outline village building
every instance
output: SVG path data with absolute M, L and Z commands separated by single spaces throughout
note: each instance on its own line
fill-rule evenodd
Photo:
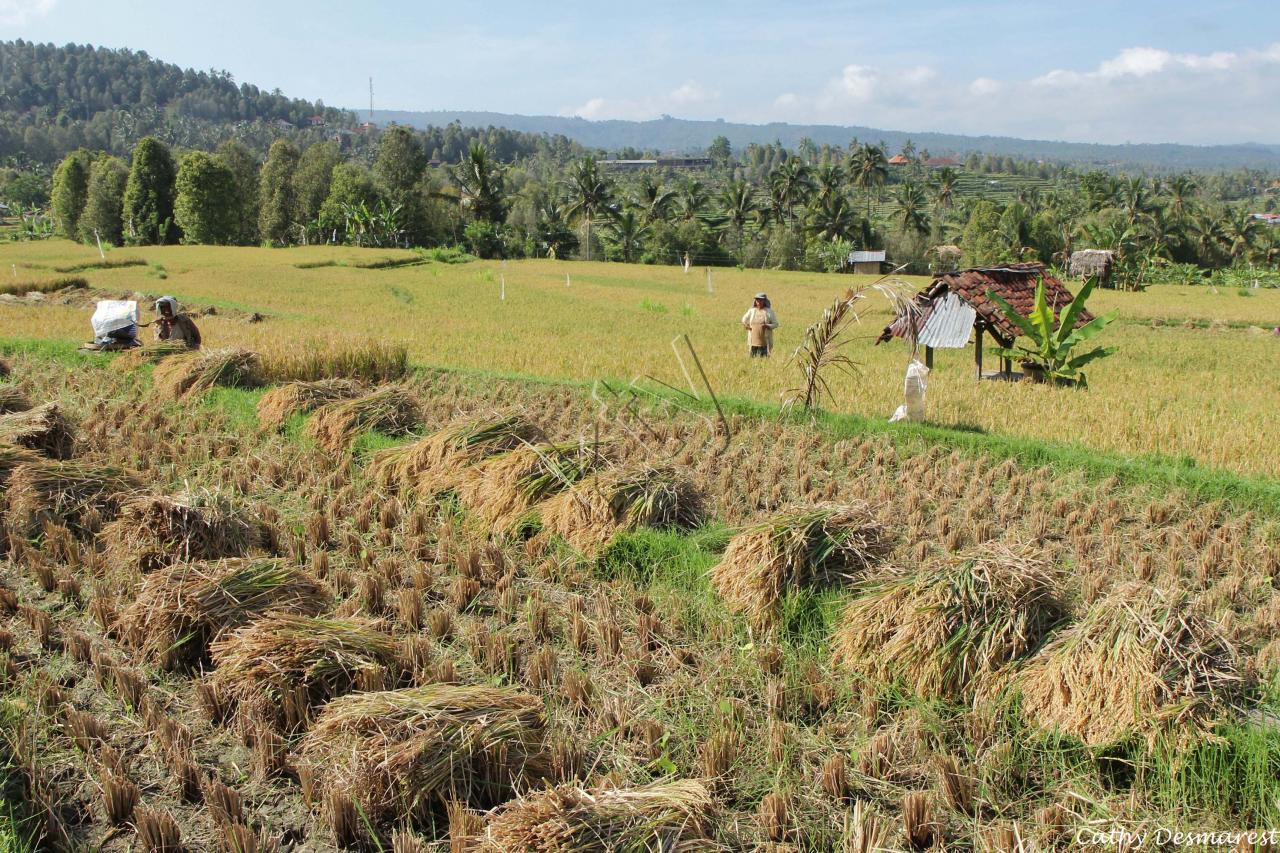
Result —
M 880 275 L 886 262 L 886 250 L 859 250 L 850 252 L 847 261 L 848 270 L 856 274 L 865 274 Z
M 911 161 L 901 153 L 900 153 L 888 159 L 887 164 L 892 167 L 903 166 L 908 165 Z

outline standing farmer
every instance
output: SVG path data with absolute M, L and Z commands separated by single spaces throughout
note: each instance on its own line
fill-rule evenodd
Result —
M 160 341 L 168 341 L 179 344 L 185 344 L 188 349 L 197 350 L 201 345 L 201 335 L 196 325 L 187 314 L 181 312 L 178 302 L 171 296 L 164 296 L 156 301 L 154 308 L 158 315 L 156 337 Z
M 779 322 L 765 293 L 759 293 L 754 297 L 752 306 L 744 315 L 741 322 L 747 330 L 747 334 L 750 357 L 768 357 L 773 346 L 773 330 L 779 327 Z

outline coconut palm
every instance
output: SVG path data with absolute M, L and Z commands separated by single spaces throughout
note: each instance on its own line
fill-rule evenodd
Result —
M 1141 217 L 1147 213 L 1151 206 L 1147 181 L 1141 175 L 1121 181 L 1119 187 L 1119 206 L 1125 216 L 1126 223 L 1131 227 L 1135 225 Z
M 1180 223 L 1185 221 L 1198 189 L 1198 184 L 1191 175 L 1178 175 L 1166 181 L 1165 186 L 1169 196 L 1169 210 L 1173 220 Z
M 816 238 L 825 241 L 834 241 L 838 240 L 855 241 L 863 234 L 862 222 L 846 196 L 837 194 L 818 201 L 810 211 L 810 230 Z
M 642 215 L 633 208 L 627 208 L 613 216 L 604 227 L 604 236 L 617 246 L 621 252 L 623 261 L 627 263 L 632 263 L 637 252 L 642 248 L 643 239 L 650 227 L 642 220 Z
M 677 192 L 675 199 L 675 208 L 677 217 L 686 222 L 692 221 L 707 208 L 710 198 L 706 188 L 699 180 L 686 180 Z
M 934 177 L 934 199 L 937 206 L 942 209 L 950 209 L 954 203 L 954 196 L 958 175 L 954 168 L 944 167 L 937 171 Z
M 821 165 L 813 171 L 814 194 L 816 199 L 821 202 L 841 193 L 845 182 L 845 176 L 843 168 L 838 164 L 827 163 Z
M 785 212 L 789 225 L 794 225 L 796 206 L 804 203 L 814 188 L 811 169 L 797 158 L 792 158 L 776 168 L 770 176 L 771 194 Z
M 1232 262 L 1236 263 L 1248 257 L 1258 234 L 1258 221 L 1246 210 L 1242 208 L 1232 208 L 1224 219 L 1222 225 L 1226 250 Z
M 647 225 L 666 220 L 677 195 L 675 191 L 665 188 L 655 176 L 646 173 L 637 189 L 634 201 L 634 206 L 639 209 L 643 223 Z
M 745 238 L 745 228 L 750 221 L 759 217 L 761 212 L 754 188 L 747 181 L 735 180 L 725 185 L 720 194 L 720 203 L 725 224 L 736 234 L 738 260 L 742 262 Z
M 927 198 L 922 187 L 907 181 L 900 186 L 894 196 L 894 220 L 904 233 L 914 233 L 921 236 L 927 235 L 930 230 L 929 218 L 926 212 Z
M 609 208 L 613 198 L 613 188 L 611 182 L 600 173 L 595 160 L 590 157 L 584 157 L 571 167 L 566 185 L 569 191 L 569 204 L 565 212 L 570 219 L 576 219 L 586 224 L 587 259 L 591 260 L 591 244 L 592 224 Z
M 476 218 L 497 224 L 504 222 L 506 217 L 506 205 L 504 197 L 504 178 L 502 168 L 494 163 L 486 147 L 480 141 L 472 141 L 467 156 L 454 171 L 455 178 L 462 190 L 463 203 L 470 208 Z
M 852 155 L 850 169 L 852 183 L 864 192 L 866 200 L 866 218 L 870 220 L 871 212 L 872 190 L 883 186 L 888 176 L 888 164 L 883 147 L 867 144 L 858 148 Z

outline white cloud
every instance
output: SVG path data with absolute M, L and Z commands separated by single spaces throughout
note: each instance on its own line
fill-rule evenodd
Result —
M 656 118 L 661 115 L 693 109 L 699 110 L 716 106 L 720 99 L 720 92 L 707 88 L 695 81 L 688 81 L 670 92 L 635 99 L 595 97 L 576 107 L 566 107 L 560 111 L 560 115 L 575 116 L 595 120 L 613 119 L 646 120 Z
M 1280 143 L 1280 113 L 1269 106 L 1280 100 L 1280 42 L 1259 49 L 1198 54 L 1176 53 L 1149 46 L 1130 47 L 1090 68 L 1057 68 L 1029 79 L 980 77 L 967 81 L 925 65 L 894 69 L 852 63 L 809 93 L 792 91 L 773 101 L 773 118 L 795 121 L 862 125 L 893 129 L 1000 135 L 1102 142 L 1179 142 L 1203 144 L 1252 141 Z
M 0 26 L 5 27 L 11 26 L 16 27 L 25 25 L 31 20 L 48 15 L 56 5 L 57 0 L 0 0 Z

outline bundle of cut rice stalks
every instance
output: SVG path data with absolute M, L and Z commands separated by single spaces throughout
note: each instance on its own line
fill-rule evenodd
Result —
M 1187 742 L 1209 736 L 1216 722 L 1226 716 L 1247 685 L 1243 657 L 1219 626 L 1201 613 L 1185 591 L 1163 590 L 1147 583 L 1131 582 L 1116 588 L 1012 674 L 1012 686 L 1022 694 L 1021 710 L 1027 719 L 1044 728 L 1069 733 L 1091 746 L 1107 746 L 1133 736 L 1145 737 L 1149 743 L 1166 734 Z
M 148 573 L 175 563 L 243 556 L 266 545 L 261 525 L 244 519 L 224 500 L 212 495 L 188 494 L 172 497 L 151 495 L 134 498 L 123 505 L 116 519 L 102 529 L 100 538 L 110 565 L 123 567 L 131 572 Z
M 633 788 L 588 790 L 567 784 L 526 795 L 497 808 L 489 822 L 480 849 L 483 853 L 508 853 L 515 850 L 531 853 L 581 853 L 585 851 L 712 850 L 721 849 L 705 837 L 705 823 L 713 803 L 705 786 L 699 781 L 685 780 Z
M 511 531 L 528 517 L 535 506 L 552 496 L 568 489 L 604 462 L 604 456 L 600 448 L 573 443 L 555 444 L 527 445 L 482 462 L 467 470 L 459 487 L 459 498 L 468 509 L 495 530 Z
M 123 371 L 128 371 L 147 364 L 154 365 L 171 356 L 186 354 L 193 352 L 183 343 L 176 343 L 168 341 L 160 341 L 123 351 L 117 356 L 112 365 L 117 369 Z
M 884 682 L 902 681 L 920 697 L 958 700 L 967 697 L 1002 667 L 1031 653 L 1063 616 L 1058 580 L 1050 563 L 1040 554 L 1028 549 L 1014 550 L 1002 545 L 987 545 L 968 555 L 948 558 L 914 572 L 899 572 L 864 588 L 845 610 L 833 643 L 835 665 Z
M 395 385 L 380 388 L 362 396 L 323 404 L 312 413 L 304 433 L 330 452 L 339 453 L 347 449 L 361 431 L 376 430 L 392 435 L 403 435 L 420 423 L 419 407 L 413 396 L 402 386 Z
M 368 468 L 368 475 L 382 487 L 429 496 L 456 488 L 465 477 L 467 468 L 483 460 L 524 446 L 539 439 L 541 432 L 537 427 L 518 416 L 496 416 L 457 422 L 407 445 L 382 451 L 373 457 Z
M 70 459 L 74 450 L 74 431 L 57 403 L 50 402 L 33 409 L 0 415 L 0 441 L 30 449 L 54 459 Z
M 741 532 L 730 541 L 721 561 L 711 572 L 713 584 L 732 611 L 744 614 L 759 625 L 767 625 L 776 618 L 779 602 L 789 588 L 802 584 L 826 584 L 868 568 L 889 553 L 894 541 L 866 503 L 848 505 L 826 504 L 785 511 Z
M 154 386 L 158 393 L 171 399 L 178 399 L 191 394 L 197 394 L 215 387 L 255 388 L 263 384 L 263 370 L 261 358 L 256 352 L 234 348 L 200 350 L 184 354 L 171 355 L 158 363 L 153 374 Z
M 11 472 L 18 466 L 39 461 L 41 457 L 35 452 L 27 448 L 17 446 L 7 443 L 0 443 L 0 499 L 7 493 L 7 486 Z M 2 500 L 0 500 L 0 506 L 4 505 Z
M 690 529 L 702 523 L 705 510 L 703 497 L 690 482 L 682 478 L 672 468 L 659 468 L 642 465 L 608 468 L 586 477 L 570 489 L 554 496 L 543 504 L 541 512 L 544 530 L 560 536 L 589 558 L 597 555 L 617 534 L 645 527 Z
M 477 807 L 490 807 L 506 799 L 515 788 L 543 780 L 547 771 L 543 700 L 509 688 L 434 684 L 422 687 L 395 691 L 352 694 L 330 701 L 302 742 L 298 762 L 312 770 L 321 797 L 338 790 L 352 797 L 368 822 L 379 830 L 396 822 L 425 825 L 448 799 Z
M 10 525 L 29 536 L 37 536 L 47 522 L 66 526 L 79 536 L 89 536 L 96 533 L 96 523 L 113 519 L 123 503 L 142 490 L 141 480 L 134 472 L 111 466 L 88 465 L 78 462 L 40 459 L 16 466 L 10 475 L 8 489 Z
M 354 689 L 363 673 L 394 666 L 399 648 L 394 638 L 379 630 L 375 623 L 357 619 L 339 620 L 275 613 L 225 635 L 211 645 L 211 656 L 216 669 L 212 679 L 226 696 L 268 715 L 290 731 L 305 726 L 311 709 Z
M 195 664 L 206 658 L 209 645 L 223 631 L 238 627 L 254 617 L 273 610 L 311 615 L 322 612 L 331 604 L 326 586 L 304 571 L 281 560 L 240 558 L 221 561 L 176 565 L 148 575 L 135 600 L 119 617 L 124 638 L 150 662 L 169 670 Z
M 5 414 L 25 411 L 31 408 L 31 402 L 19 387 L 8 384 L 0 384 L 0 414 Z
M 320 406 L 333 402 L 353 399 L 366 392 L 364 384 L 356 380 L 341 378 L 329 378 L 315 381 L 305 381 L 291 382 L 268 391 L 260 400 L 257 407 L 257 415 L 260 425 L 270 428 L 280 428 L 292 415 L 309 413 Z

